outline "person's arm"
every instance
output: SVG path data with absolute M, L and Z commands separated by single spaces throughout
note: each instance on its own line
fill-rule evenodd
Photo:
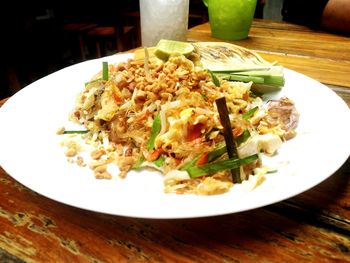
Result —
M 321 18 L 321 27 L 325 28 L 325 29 L 337 31 L 346 33 L 350 33 L 350 1 L 348 0 L 329 0 L 324 9 Z
M 282 15 L 284 20 L 289 22 L 301 24 L 309 26 L 314 28 L 345 33 L 350 33 L 350 0 L 284 0 L 283 2 Z

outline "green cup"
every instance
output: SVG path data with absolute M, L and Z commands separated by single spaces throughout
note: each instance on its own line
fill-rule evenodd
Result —
M 247 38 L 252 22 L 254 16 L 257 0 L 203 0 L 204 4 L 208 7 L 209 21 L 211 28 L 212 35 L 213 37 L 225 40 L 238 40 Z

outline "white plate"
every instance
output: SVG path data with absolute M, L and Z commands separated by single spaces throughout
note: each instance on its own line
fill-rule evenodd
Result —
M 116 215 L 147 218 L 186 218 L 218 215 L 243 211 L 268 205 L 294 196 L 313 187 L 333 174 L 346 160 L 350 153 L 350 110 L 343 100 L 327 87 L 308 77 L 290 70 L 285 70 L 286 84 L 280 93 L 272 95 L 277 98 L 286 95 L 294 101 L 298 110 L 301 114 L 297 137 L 285 143 L 275 157 L 264 160 L 280 167 L 277 173 L 269 174 L 264 182 L 251 192 L 247 191 L 240 185 L 234 186 L 229 193 L 215 196 L 206 196 L 163 194 L 162 176 L 155 172 L 130 172 L 126 179 L 96 180 L 90 170 L 68 163 L 63 153 L 63 148 L 59 145 L 61 137 L 56 135 L 56 130 L 67 122 L 68 113 L 73 109 L 76 94 L 84 88 L 84 83 L 90 80 L 91 76 L 101 69 L 102 60 L 112 63 L 127 59 L 131 54 L 116 55 L 71 66 L 41 79 L 23 89 L 10 98 L 0 109 L 0 164 L 13 178 L 34 191 L 59 202 L 85 209 Z

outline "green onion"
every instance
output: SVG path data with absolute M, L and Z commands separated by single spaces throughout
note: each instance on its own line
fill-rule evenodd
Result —
M 220 143 L 214 150 L 208 153 L 208 163 L 216 159 L 224 154 L 227 150 L 226 151 L 226 146 L 224 143 Z M 180 167 L 179 170 L 184 171 L 190 168 L 191 167 L 195 166 L 196 163 L 202 154 L 199 154 L 199 155 L 192 159 L 191 161 L 187 162 Z
M 267 174 L 276 173 L 278 172 L 277 168 L 276 170 L 271 170 L 267 171 Z
M 97 78 L 99 79 L 95 79 L 91 81 L 85 83 L 85 87 L 91 84 L 97 83 L 97 82 L 101 80 L 101 78 Z
M 90 132 L 87 130 L 66 130 L 62 133 L 65 134 L 84 134 Z
M 179 169 L 180 171 L 184 171 L 194 166 L 198 160 L 200 158 L 201 154 L 197 156 L 191 160 L 192 161 L 187 162 L 180 167 Z
M 214 85 L 219 87 L 220 86 L 220 82 L 216 75 L 212 72 L 212 71 L 208 70 L 212 78 Z
M 193 178 L 214 174 L 221 171 L 232 169 L 239 169 L 239 167 L 243 165 L 248 164 L 258 159 L 258 156 L 259 155 L 255 154 L 241 159 L 237 158 L 232 158 L 225 160 L 220 160 L 215 162 L 209 163 L 202 165 L 189 168 L 186 170 L 191 178 Z
M 239 145 L 243 143 L 250 137 L 250 133 L 248 129 L 245 129 L 241 135 L 235 138 L 235 140 L 238 146 Z
M 226 146 L 223 142 L 223 144 L 220 144 L 217 148 L 210 152 L 209 151 L 208 158 L 208 162 L 210 162 L 216 159 L 221 156 L 226 152 L 227 152 Z
M 145 158 L 142 154 L 139 159 L 137 161 L 132 167 L 132 169 L 137 170 L 141 169 L 143 167 L 141 166 L 145 160 Z
M 165 162 L 165 158 L 164 155 L 161 155 L 158 159 L 153 162 L 157 167 L 159 167 L 163 166 L 164 162 Z
M 283 67 L 279 66 L 272 66 L 268 67 L 247 68 L 239 69 L 232 69 L 216 71 L 212 71 L 212 74 L 220 74 L 220 78 L 226 79 L 230 81 L 253 82 L 252 90 L 257 92 L 264 93 L 275 91 L 279 89 L 284 86 L 285 82 L 283 71 Z
M 270 66 L 263 66 L 255 65 L 257 66 L 245 67 L 241 67 L 233 68 L 218 70 L 212 70 L 213 73 L 219 73 L 226 74 L 244 72 L 261 71 L 266 71 L 270 69 Z
M 160 114 L 158 113 L 155 117 L 152 125 L 150 138 L 147 144 L 147 150 L 151 151 L 154 147 L 155 140 L 157 136 L 161 130 L 161 123 Z
M 229 74 L 225 75 L 221 75 L 223 76 L 221 77 L 231 81 L 249 82 L 252 81 L 254 83 L 258 84 L 262 84 L 264 83 L 264 79 L 263 77 L 251 76 L 239 75 L 238 73 L 237 75 L 233 74 Z
M 229 158 L 237 158 L 238 154 L 235 142 L 234 141 L 232 130 L 231 126 L 225 97 L 223 97 L 216 100 L 216 103 L 218 110 L 221 122 L 224 128 L 224 135 L 226 146 L 227 151 Z M 235 183 L 241 183 L 240 170 L 239 166 L 237 169 L 236 167 L 231 170 L 232 177 L 232 181 Z
M 247 112 L 243 114 L 242 115 L 242 119 L 247 120 L 253 116 L 258 109 L 259 107 L 257 106 L 251 109 Z
M 108 81 L 109 79 L 109 73 L 108 62 L 102 62 L 102 67 L 103 65 L 102 72 L 102 80 Z

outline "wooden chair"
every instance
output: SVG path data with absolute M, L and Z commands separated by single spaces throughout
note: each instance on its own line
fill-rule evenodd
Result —
M 63 31 L 70 35 L 72 42 L 73 50 L 79 50 L 80 55 L 80 59 L 83 61 L 86 60 L 85 43 L 84 39 L 84 35 L 89 31 L 97 27 L 97 24 L 93 23 L 79 22 L 75 23 L 68 23 L 63 25 Z
M 77 21 L 79 22 L 65 25 L 65 31 L 74 33 L 75 35 L 76 43 L 79 43 L 80 57 L 84 60 L 88 58 L 100 57 L 105 55 L 109 52 L 119 52 L 134 48 L 140 45 L 140 37 L 139 14 L 138 9 L 139 5 L 137 0 L 119 1 L 106 0 L 103 5 L 91 6 L 82 12 L 78 12 L 79 9 L 70 7 L 70 4 L 61 10 L 63 16 L 67 16 L 65 19 L 69 21 Z M 68 9 L 69 13 L 68 16 L 66 9 Z M 82 0 L 77 1 L 82 4 Z
M 88 42 L 93 42 L 95 46 L 96 53 L 96 57 L 100 57 L 107 54 L 108 50 L 108 44 L 112 50 L 118 52 L 124 51 L 135 47 L 135 36 L 136 30 L 134 26 L 122 26 L 118 25 L 116 26 L 98 26 L 90 30 L 86 34 L 86 38 Z

